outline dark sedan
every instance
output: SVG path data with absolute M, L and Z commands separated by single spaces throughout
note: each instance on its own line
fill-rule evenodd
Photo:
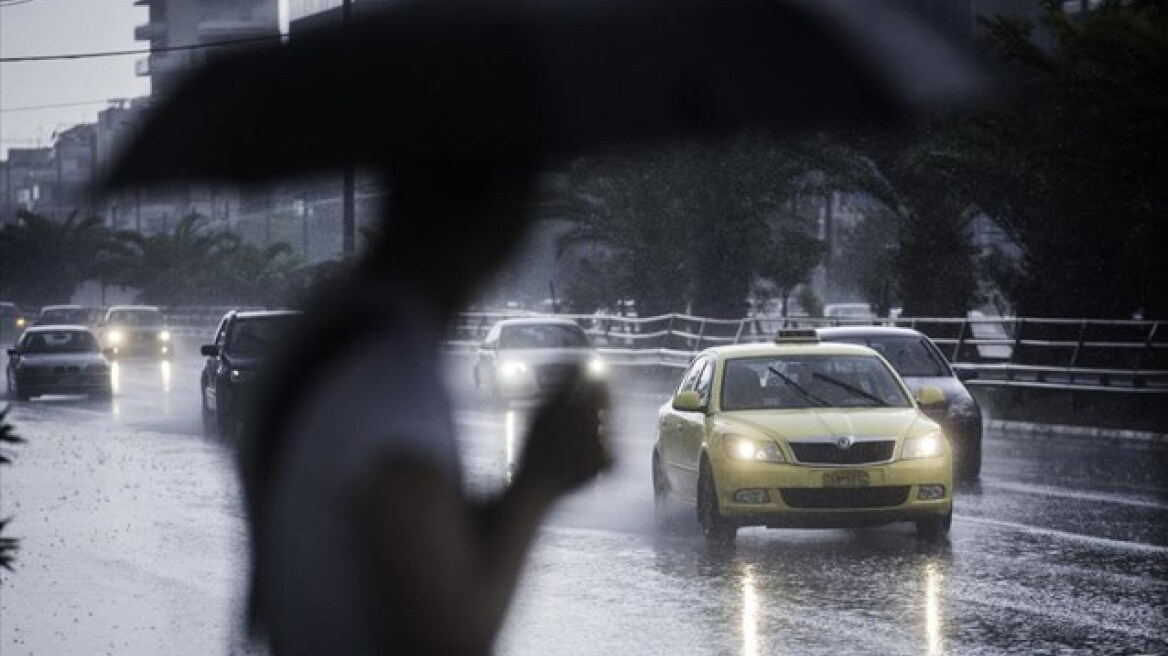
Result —
M 111 397 L 112 389 L 109 364 L 96 337 L 87 328 L 80 326 L 38 326 L 27 329 L 14 348 L 8 349 L 7 385 L 9 398 L 25 401 L 37 396 L 49 394 L 82 394 L 105 398 Z
M 961 480 L 973 480 L 979 476 L 982 458 L 982 415 L 980 407 L 963 383 L 977 373 L 970 370 L 954 370 L 934 343 L 920 332 L 911 329 L 873 326 L 818 328 L 821 340 L 859 344 L 874 349 L 889 361 L 914 393 L 922 387 L 937 387 L 945 393 L 946 403 L 925 409 L 932 419 L 941 425 L 954 444 L 956 476 Z
M 204 432 L 209 435 L 217 433 L 223 438 L 232 438 L 237 434 L 242 414 L 241 409 L 250 397 L 252 387 L 258 374 L 261 360 L 267 349 L 300 313 L 292 311 L 256 311 L 246 312 L 232 311 L 223 317 L 216 331 L 214 343 L 201 346 L 200 352 L 206 359 L 200 380 L 202 413 Z

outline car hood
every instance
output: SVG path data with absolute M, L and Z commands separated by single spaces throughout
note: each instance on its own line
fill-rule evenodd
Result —
M 914 408 L 866 408 L 862 409 L 802 409 L 795 411 L 742 411 L 723 413 L 716 418 L 716 427 L 725 433 L 737 430 L 757 431 L 774 438 L 785 439 L 813 437 L 855 436 L 868 437 L 888 436 L 902 438 L 912 432 L 921 432 L 936 428 L 936 424 Z
M 20 359 L 23 365 L 32 367 L 37 366 L 76 365 L 103 364 L 107 363 L 105 356 L 100 353 L 88 352 L 84 353 L 63 353 L 23 354 Z
M 579 363 L 586 361 L 597 353 L 593 349 L 583 348 L 539 348 L 535 349 L 498 349 L 498 362 L 516 361 L 531 365 Z

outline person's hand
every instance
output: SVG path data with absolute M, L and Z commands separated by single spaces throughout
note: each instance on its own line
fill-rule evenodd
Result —
M 556 494 L 565 493 L 591 480 L 611 464 L 607 441 L 609 404 L 607 386 L 601 382 L 587 379 L 578 369 L 562 388 L 536 410 L 531 423 L 523 454 L 519 478 L 541 485 Z

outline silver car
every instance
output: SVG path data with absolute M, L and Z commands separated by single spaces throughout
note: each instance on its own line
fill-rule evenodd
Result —
M 44 394 L 83 394 L 107 399 L 113 394 L 109 363 L 95 335 L 85 326 L 49 325 L 28 328 L 13 348 L 8 349 L 7 385 L 9 398 L 24 401 Z
M 502 406 L 511 402 L 537 399 L 555 389 L 578 368 L 587 376 L 600 377 L 605 376 L 605 364 L 591 344 L 589 338 L 580 326 L 571 320 L 551 318 L 504 319 L 493 326 L 479 348 L 474 369 L 474 383 L 481 394 Z

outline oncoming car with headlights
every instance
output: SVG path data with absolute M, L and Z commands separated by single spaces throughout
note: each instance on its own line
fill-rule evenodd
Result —
M 115 357 L 139 356 L 169 359 L 173 353 L 172 337 L 161 311 L 157 306 L 114 306 L 109 308 L 100 324 L 99 335 L 103 346 Z
M 586 375 L 598 378 L 606 376 L 606 365 L 592 346 L 585 331 L 573 320 L 540 317 L 502 320 L 493 326 L 479 348 L 474 370 L 474 381 L 477 389 L 496 404 L 535 399 L 555 389 L 578 367 Z
M 952 518 L 953 464 L 949 442 L 942 430 L 920 407 L 944 401 L 940 389 L 923 387 L 915 400 L 891 366 L 872 349 L 856 345 L 820 343 L 814 331 L 781 331 L 774 343 L 714 347 L 699 354 L 686 371 L 674 397 L 660 408 L 657 440 L 652 455 L 653 488 L 661 522 L 672 521 L 670 507 L 676 499 L 694 506 L 703 534 L 712 541 L 733 541 L 739 526 L 839 528 L 914 521 L 919 534 L 932 539 L 947 534 Z

